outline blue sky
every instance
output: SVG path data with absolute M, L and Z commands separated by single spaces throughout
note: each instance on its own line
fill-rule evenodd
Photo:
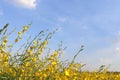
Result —
M 9 29 L 13 29 L 16 26 L 19 31 L 21 28 L 20 26 L 28 24 L 32 21 L 33 23 L 30 29 L 27 34 L 28 35 L 32 35 L 32 36 L 36 35 L 39 31 L 48 29 L 51 31 L 57 28 L 59 28 L 59 30 L 53 37 L 50 41 L 51 48 L 56 48 L 60 41 L 63 41 L 64 46 L 67 46 L 67 50 L 66 50 L 64 55 L 63 58 L 70 59 L 72 58 L 75 53 L 79 50 L 80 46 L 83 45 L 85 46 L 84 50 L 76 59 L 77 62 L 81 62 L 87 64 L 85 68 L 90 70 L 97 69 L 101 64 L 107 65 L 111 64 L 109 70 L 120 71 L 120 62 L 119 64 L 120 56 L 120 0 L 1 0 L 0 3 L 0 27 L 1 29 L 3 25 L 7 23 L 10 23 Z

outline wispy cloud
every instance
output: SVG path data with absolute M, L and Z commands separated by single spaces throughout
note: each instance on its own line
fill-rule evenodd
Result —
M 68 19 L 64 17 L 60 17 L 59 16 L 58 21 L 63 22 L 64 22 Z
M 32 9 L 36 8 L 37 4 L 36 0 L 11 0 L 11 2 L 9 3 L 11 3 L 15 6 L 23 8 Z M 8 2 L 10 1 L 8 0 L 7 0 Z
M 118 47 L 115 48 L 115 53 L 118 54 L 120 54 L 120 48 Z
M 116 32 L 115 40 L 114 38 L 112 45 L 113 44 L 115 46 L 114 51 L 115 54 L 119 55 L 120 53 L 120 31 Z

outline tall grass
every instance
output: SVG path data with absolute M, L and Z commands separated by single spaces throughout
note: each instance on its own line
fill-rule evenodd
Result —
M 19 42 L 19 41 L 23 39 L 23 35 L 24 35 L 31 25 L 31 24 L 24 26 L 23 26 L 22 30 L 17 33 L 17 37 L 14 39 L 13 43 L 9 44 L 9 36 L 12 34 L 14 34 L 14 30 L 10 32 L 8 32 L 7 28 L 9 25 L 10 24 L 6 24 L 1 30 L 0 28 L 0 80 L 120 80 L 120 74 L 110 73 L 108 73 L 107 67 L 103 66 L 100 67 L 99 70 L 93 71 L 95 72 L 84 71 L 80 70 L 86 65 L 84 64 L 78 63 L 74 61 L 78 54 L 83 50 L 83 46 L 81 46 L 80 50 L 73 57 L 73 59 L 71 59 L 71 62 L 67 62 L 60 60 L 63 53 L 63 49 L 64 48 L 60 47 L 52 52 L 48 50 L 47 56 L 43 56 L 45 57 L 43 58 L 40 56 L 46 52 L 44 52 L 47 48 L 48 43 L 49 45 L 49 41 L 55 32 L 56 31 L 50 32 L 46 35 L 44 35 L 45 31 L 40 31 L 32 40 L 28 39 L 27 42 L 22 45 L 19 49 L 15 51 L 14 56 L 13 53 L 13 49 L 15 45 L 20 45 Z M 41 36 L 45 36 L 44 40 L 43 38 L 42 40 Z

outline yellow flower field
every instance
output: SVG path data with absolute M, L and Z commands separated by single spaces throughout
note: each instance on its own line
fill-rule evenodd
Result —
M 14 40 L 12 44 L 9 44 L 9 36 L 14 33 L 14 30 L 10 32 L 7 31 L 8 24 L 7 24 L 1 29 L 0 30 L 0 80 L 120 80 L 120 73 L 114 72 L 110 72 L 107 70 L 108 68 L 104 66 L 102 66 L 97 70 L 93 71 L 95 72 L 83 71 L 81 68 L 85 66 L 85 64 L 78 63 L 74 61 L 78 54 L 83 50 L 83 46 L 81 46 L 81 49 L 73 57 L 73 59 L 71 59 L 71 62 L 68 62 L 60 60 L 63 53 L 63 49 L 64 48 L 60 47 L 52 52 L 48 51 L 47 55 L 43 57 L 40 56 L 45 53 L 44 51 L 46 50 L 48 43 L 49 45 L 49 40 L 55 32 L 55 31 L 48 33 L 48 35 L 46 35 L 45 39 L 41 39 L 40 35 L 41 36 L 44 32 L 45 31 L 42 31 L 30 41 L 26 41 L 28 42 L 18 50 L 16 51 L 14 55 L 12 54 L 14 46 L 15 45 L 17 45 L 22 38 L 23 34 L 24 35 L 31 25 L 32 24 L 26 25 L 28 26 L 23 26 L 23 29 L 17 33 L 17 37 Z M 24 48 L 25 49 L 20 49 L 22 48 Z M 23 51 L 20 51 L 21 50 Z

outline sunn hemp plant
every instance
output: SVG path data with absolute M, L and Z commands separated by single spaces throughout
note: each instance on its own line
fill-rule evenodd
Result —
M 41 55 L 45 54 L 45 50 L 47 49 L 47 45 L 49 44 L 49 39 L 51 39 L 51 38 L 56 31 L 56 30 L 52 32 L 49 32 L 46 36 L 44 35 L 45 31 L 40 31 L 34 38 L 30 40 L 30 38 L 22 45 L 21 46 L 18 50 L 14 51 L 15 50 L 14 47 L 16 45 L 20 45 L 19 42 L 19 41 L 23 39 L 23 35 L 24 35 L 31 25 L 31 24 L 24 26 L 23 27 L 21 31 L 17 32 L 17 35 L 12 44 L 12 42 L 9 43 L 9 37 L 11 34 L 15 34 L 14 32 L 15 30 L 13 29 L 12 31 L 8 32 L 8 28 L 9 24 L 7 24 L 1 29 L 0 30 L 0 80 L 120 80 L 120 73 L 108 72 L 108 67 L 102 66 L 99 69 L 92 72 L 80 70 L 86 64 L 80 64 L 82 63 L 75 62 L 75 59 L 79 53 L 83 50 L 83 46 L 82 45 L 79 51 L 78 51 L 70 62 L 68 62 L 60 60 L 64 50 L 61 46 L 53 51 L 52 52 L 48 50 L 47 56 L 42 57 Z M 42 40 L 42 36 L 45 36 L 44 40 L 43 38 Z

